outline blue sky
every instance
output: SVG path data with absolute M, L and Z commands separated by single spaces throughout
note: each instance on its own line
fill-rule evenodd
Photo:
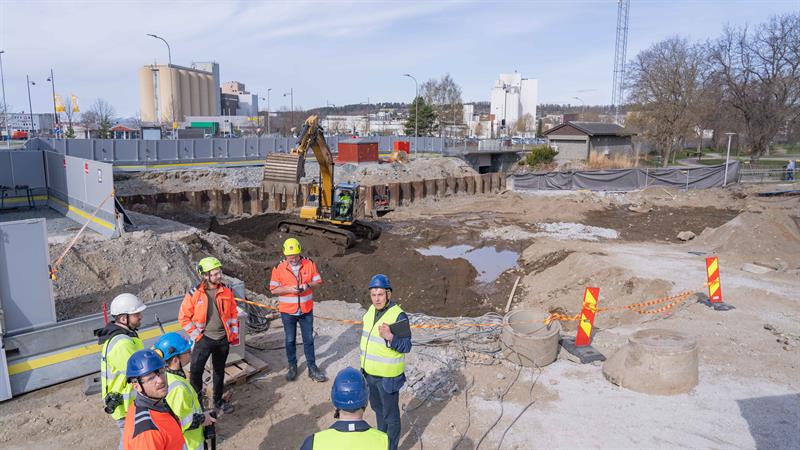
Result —
M 254 92 L 272 88 L 271 103 L 273 110 L 290 104 L 283 94 L 293 87 L 296 107 L 386 101 L 411 101 L 414 93 L 413 81 L 400 75 L 411 72 L 421 82 L 448 73 L 461 85 L 464 101 L 488 101 L 490 88 L 500 72 L 520 71 L 524 77 L 539 79 L 539 103 L 580 103 L 572 97 L 580 97 L 588 104 L 610 103 L 617 1 L 346 1 L 100 1 L 74 1 L 0 0 L 0 36 L 7 101 L 14 111 L 28 110 L 25 74 L 38 83 L 31 88 L 35 112 L 52 111 L 50 84 L 45 81 L 53 67 L 57 93 L 77 95 L 84 110 L 99 96 L 112 104 L 120 116 L 132 116 L 139 108 L 137 69 L 143 65 L 168 60 L 164 44 L 144 35 L 152 32 L 169 40 L 174 64 L 213 60 L 220 63 L 222 81 L 239 80 Z M 700 41 L 718 35 L 726 24 L 758 24 L 774 14 L 800 10 L 800 0 L 753 1 L 685 0 L 658 1 L 631 0 L 628 59 L 651 44 L 676 34 Z

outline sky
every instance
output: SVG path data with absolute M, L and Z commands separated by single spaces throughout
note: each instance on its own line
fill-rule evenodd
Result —
M 28 111 L 26 73 L 36 84 L 30 87 L 34 112 L 52 112 L 50 69 L 54 70 L 55 90 L 64 97 L 75 93 L 83 111 L 99 97 L 110 103 L 121 117 L 133 116 L 139 110 L 138 69 L 145 64 L 168 62 L 165 44 L 145 34 L 158 34 L 170 42 L 173 64 L 188 66 L 194 61 L 218 61 L 222 81 L 240 80 L 251 91 L 265 97 L 270 87 L 270 110 L 289 108 L 289 96 L 282 95 L 293 89 L 295 109 L 384 101 L 410 102 L 414 95 L 414 82 L 402 74 L 412 73 L 420 83 L 447 73 L 461 86 L 463 101 L 488 101 L 492 85 L 500 73 L 519 71 L 523 77 L 539 79 L 539 103 L 610 104 L 616 26 L 617 4 L 616 0 L 482 1 L 405 0 L 401 1 L 207 1 L 203 0 L 181 1 L 78 1 L 0 0 L 0 45 L 6 96 L 12 112 Z M 679 35 L 700 42 L 718 36 L 726 25 L 753 25 L 766 21 L 772 15 L 800 10 L 800 0 L 675 0 L 667 1 L 631 0 L 629 26 L 628 59 L 660 40 Z

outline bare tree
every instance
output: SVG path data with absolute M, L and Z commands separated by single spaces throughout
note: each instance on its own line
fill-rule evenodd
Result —
M 443 136 L 445 125 L 452 125 L 453 128 L 459 124 L 463 123 L 463 105 L 461 88 L 452 78 L 449 73 L 442 76 L 440 80 L 431 79 L 423 83 L 420 90 L 420 95 L 424 98 L 425 103 L 432 106 L 439 123 L 439 135 Z
M 108 102 L 101 98 L 98 98 L 92 105 L 87 112 L 82 115 L 85 124 L 89 128 L 93 125 L 97 126 L 98 132 L 98 137 L 103 139 L 112 137 L 111 136 L 110 128 L 115 115 L 115 110 Z
M 533 117 L 530 113 L 526 113 L 516 122 L 514 128 L 516 133 L 521 135 L 529 132 L 534 130 L 535 125 L 535 121 Z
M 719 76 L 725 98 L 742 115 L 747 139 L 751 147 L 751 159 L 756 160 L 767 151 L 770 142 L 787 122 L 795 121 L 800 113 L 800 12 L 773 17 L 767 22 L 750 31 L 746 26 L 737 28 L 729 27 L 713 45 L 710 57 Z
M 634 122 L 640 126 L 644 135 L 652 141 L 662 157 L 663 165 L 667 165 L 673 153 L 691 129 L 692 121 L 689 114 L 697 100 L 700 89 L 699 72 L 703 56 L 700 48 L 689 44 L 687 40 L 676 36 L 660 42 L 639 53 L 630 64 L 630 100 L 639 106 L 639 111 Z
M 476 137 L 480 137 L 482 136 L 484 132 L 484 128 L 481 122 L 479 121 L 478 121 L 475 126 L 474 130 L 474 134 Z

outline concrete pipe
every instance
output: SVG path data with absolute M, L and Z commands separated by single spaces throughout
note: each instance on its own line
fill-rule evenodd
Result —
M 627 344 L 605 362 L 603 368 L 604 376 L 614 384 L 642 393 L 661 395 L 671 395 L 689 392 L 698 382 L 698 354 L 696 340 L 687 334 L 675 331 L 660 329 L 639 330 L 630 337 Z
M 528 367 L 540 367 L 545 366 L 555 361 L 558 351 L 561 326 L 559 321 L 552 322 L 549 326 L 543 323 L 543 315 L 539 312 L 528 310 L 515 310 L 504 316 L 501 337 L 504 356 L 510 361 Z

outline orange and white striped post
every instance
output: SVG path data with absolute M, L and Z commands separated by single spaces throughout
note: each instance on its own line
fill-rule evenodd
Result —
M 706 260 L 707 275 L 709 295 L 709 303 L 722 303 L 721 283 L 720 279 L 719 264 L 718 257 L 707 257 Z
M 590 345 L 591 341 L 591 336 L 594 318 L 597 308 L 597 304 L 599 296 L 599 288 L 593 287 L 587 287 L 585 290 L 583 305 L 575 343 L 576 348 Z

